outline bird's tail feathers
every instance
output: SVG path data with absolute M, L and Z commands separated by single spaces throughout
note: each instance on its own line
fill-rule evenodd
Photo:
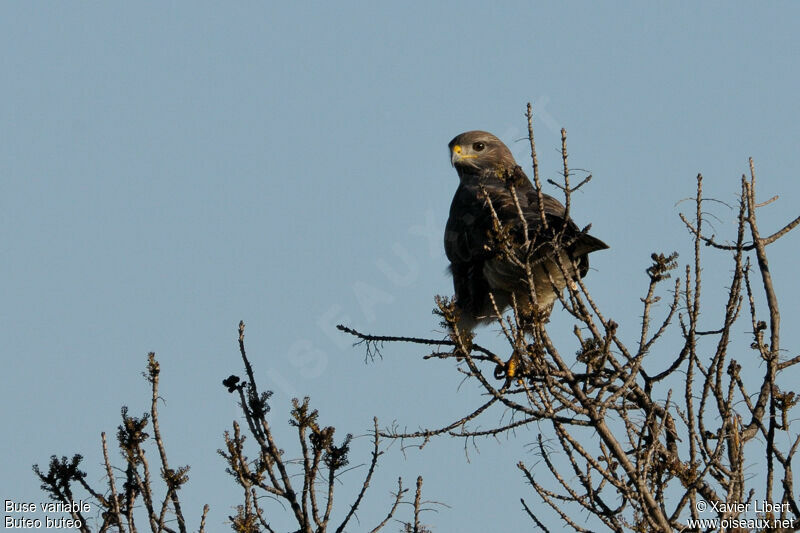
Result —
M 574 255 L 578 256 L 609 248 L 607 244 L 597 238 L 585 233 L 584 233 L 579 236 L 574 245 L 573 252 Z

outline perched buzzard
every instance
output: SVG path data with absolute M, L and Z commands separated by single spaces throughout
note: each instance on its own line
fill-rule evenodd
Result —
M 512 293 L 521 312 L 532 312 L 530 291 L 524 269 L 508 255 L 510 250 L 523 264 L 526 256 L 524 230 L 527 225 L 532 271 L 538 310 L 549 313 L 557 297 L 551 278 L 560 293 L 567 284 L 555 256 L 554 240 L 560 237 L 561 261 L 568 278 L 585 276 L 589 268 L 588 253 L 608 248 L 604 242 L 581 231 L 571 219 L 565 219 L 565 208 L 557 199 L 542 193 L 543 207 L 547 227 L 542 223 L 536 189 L 515 161 L 509 149 L 495 135 L 482 131 L 469 131 L 454 138 L 449 144 L 451 161 L 458 173 L 460 183 L 452 202 L 446 227 L 444 243 L 454 283 L 456 304 L 460 313 L 459 329 L 471 330 L 478 324 L 495 320 L 495 313 L 490 297 L 491 293 L 501 314 L 512 302 Z M 493 224 L 492 208 L 501 224 L 499 228 Z M 519 210 L 511 192 L 511 185 L 515 187 Z M 503 249 L 503 239 L 511 245 Z M 520 216 L 520 209 L 525 221 Z

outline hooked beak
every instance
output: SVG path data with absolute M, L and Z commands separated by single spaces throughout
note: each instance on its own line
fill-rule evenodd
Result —
M 469 159 L 475 159 L 477 156 L 473 154 L 471 155 L 464 154 L 461 145 L 454 145 L 451 151 L 451 163 L 454 167 L 458 163 L 462 162 Z

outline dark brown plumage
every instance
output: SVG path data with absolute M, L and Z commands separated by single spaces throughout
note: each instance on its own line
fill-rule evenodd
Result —
M 451 162 L 458 172 L 460 183 L 452 202 L 444 240 L 446 256 L 450 260 L 457 306 L 460 312 L 459 329 L 470 330 L 480 323 L 490 322 L 497 317 L 488 294 L 492 294 L 501 313 L 511 304 L 513 293 L 521 312 L 532 311 L 530 291 L 524 270 L 503 252 L 497 228 L 493 228 L 493 217 L 481 187 L 489 198 L 516 257 L 524 262 L 525 224 L 532 249 L 531 260 L 537 306 L 542 311 L 549 312 L 569 278 L 584 277 L 589 269 L 588 254 L 608 247 L 604 242 L 581 231 L 571 219 L 564 220 L 565 208 L 557 199 L 542 193 L 544 215 L 549 227 L 545 229 L 541 219 L 536 189 L 516 162 L 508 148 L 495 135 L 482 131 L 470 131 L 457 136 L 449 143 Z M 561 234 L 560 255 L 567 279 L 563 275 L 557 263 L 554 241 Z M 513 183 L 525 223 L 521 219 L 508 185 Z

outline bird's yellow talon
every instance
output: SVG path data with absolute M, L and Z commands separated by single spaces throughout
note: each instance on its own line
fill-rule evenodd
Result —
M 517 362 L 516 357 L 512 357 L 506 364 L 506 376 L 509 378 L 514 378 L 516 374 L 517 368 Z

